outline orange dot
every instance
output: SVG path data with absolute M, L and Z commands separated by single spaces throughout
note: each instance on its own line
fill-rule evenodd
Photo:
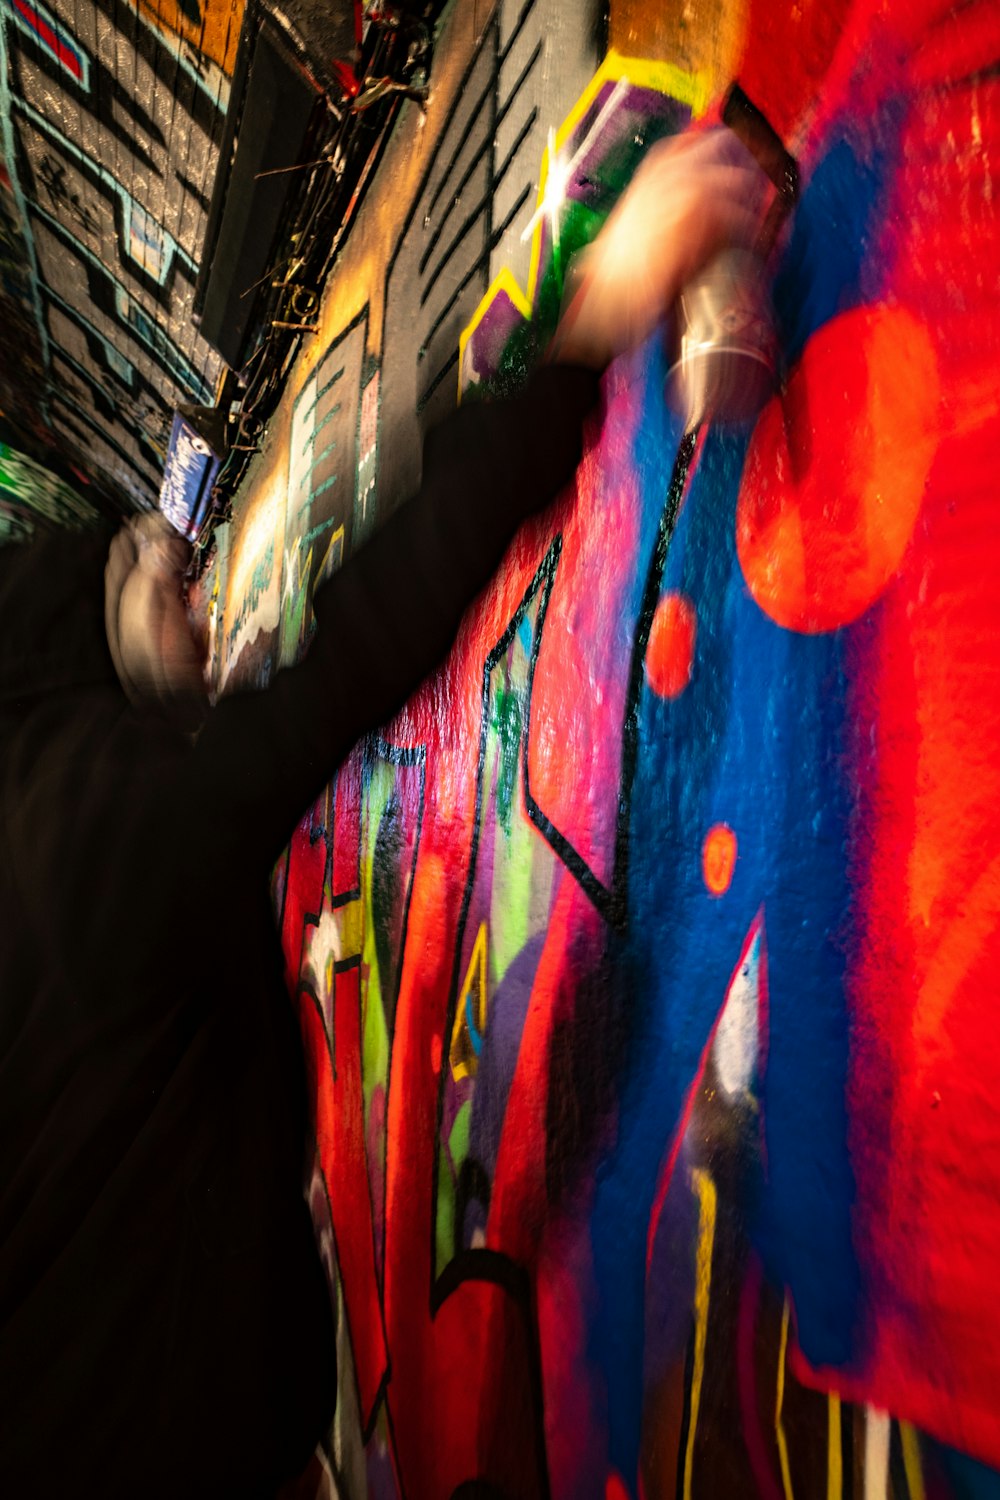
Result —
M 441 1037 L 438 1033 L 434 1033 L 431 1038 L 430 1048 L 432 1069 L 435 1075 L 440 1072 L 442 1058 L 442 1041 Z
M 737 549 L 746 585 L 757 604 L 776 624 L 808 634 L 831 630 L 855 620 L 867 610 L 899 568 L 920 512 L 925 482 L 938 445 L 939 387 L 934 349 L 925 327 L 902 308 L 868 307 L 837 316 L 810 339 L 784 396 L 771 401 L 757 423 L 746 459 L 736 518 Z
M 697 625 L 696 613 L 692 604 L 684 595 L 676 592 L 667 592 L 658 602 L 651 625 L 645 660 L 646 674 L 651 688 L 662 697 L 671 698 L 678 696 L 689 683 L 692 671 Z
M 721 896 L 728 890 L 733 877 L 738 848 L 736 835 L 726 823 L 717 823 L 708 830 L 702 846 L 702 866 L 705 885 L 712 895 Z

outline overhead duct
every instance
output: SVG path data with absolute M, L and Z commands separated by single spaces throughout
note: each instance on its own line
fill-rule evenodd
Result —
M 194 303 L 202 335 L 234 370 L 241 366 L 255 323 L 255 313 L 273 265 L 278 235 L 298 186 L 293 167 L 301 161 L 313 113 L 322 94 L 268 16 L 248 10 L 210 211 Z

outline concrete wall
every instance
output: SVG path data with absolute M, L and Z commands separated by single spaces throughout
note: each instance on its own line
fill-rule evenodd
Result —
M 447 1500 L 452 1496 L 908 1497 L 997 1494 L 1000 1321 L 996 1308 L 1000 909 L 995 468 L 1000 250 L 991 174 L 1000 122 L 1000 26 L 989 4 L 761 3 L 463 4 L 444 15 L 426 116 L 408 104 L 327 291 L 318 335 L 300 362 L 221 548 L 217 636 L 219 680 L 261 680 L 307 642 L 310 586 L 337 567 L 417 481 L 420 432 L 471 382 L 490 383 L 552 309 L 568 248 L 592 232 L 651 139 L 690 126 L 737 76 L 801 161 L 804 194 L 774 283 L 789 380 L 752 431 L 709 431 L 687 446 L 663 402 L 664 355 L 657 341 L 608 373 L 605 412 L 571 492 L 520 537 L 466 622 L 445 671 L 353 756 L 297 833 L 275 879 L 288 974 L 314 1076 L 317 1149 L 311 1199 L 339 1313 L 340 1409 L 313 1478 L 329 1493 Z M 551 131 L 560 156 L 577 162 L 567 201 L 531 224 Z

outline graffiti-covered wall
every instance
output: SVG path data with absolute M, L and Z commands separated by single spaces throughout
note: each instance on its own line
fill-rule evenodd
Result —
M 429 108 L 407 105 L 335 271 L 319 322 L 219 550 L 218 680 L 261 680 L 308 644 L 311 588 L 338 567 L 418 481 L 421 432 L 451 405 L 509 379 L 545 341 L 572 250 L 593 235 L 651 143 L 709 120 L 736 79 L 800 161 L 802 197 L 773 269 L 786 382 L 752 428 L 683 433 L 664 402 L 665 355 L 659 339 L 611 368 L 576 483 L 513 546 L 438 677 L 354 753 L 296 833 L 274 879 L 289 984 L 308 1052 L 317 1150 L 310 1198 L 338 1312 L 339 1408 L 314 1474 L 325 1493 L 434 1500 L 460 1495 L 901 1500 L 1000 1493 L 1000 1329 L 994 1283 L 1000 1235 L 998 737 L 997 463 L 1000 242 L 992 174 L 1000 136 L 1000 19 L 986 0 L 955 9 L 941 1 L 564 5 L 551 0 L 462 1 L 441 22 Z
M 16 417 L 121 496 L 145 504 L 157 497 L 174 408 L 181 402 L 212 402 L 222 362 L 196 332 L 192 304 L 243 13 L 242 0 L 171 0 L 153 5 L 143 0 L 50 0 L 4 0 L 0 7 L 0 83 L 3 124 L 0 152 L 6 163 L 5 218 L 16 238 L 17 285 L 4 280 L 7 304 L 28 333 L 24 354 L 35 362 L 33 379 L 10 354 L 4 361 Z

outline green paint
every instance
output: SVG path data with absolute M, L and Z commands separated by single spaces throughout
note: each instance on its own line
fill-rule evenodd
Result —
M 389 802 L 394 783 L 393 768 L 382 761 L 375 761 L 362 792 L 362 820 L 361 889 L 363 908 L 363 945 L 362 949 L 363 1001 L 362 1072 L 365 1119 L 367 1125 L 373 1093 L 378 1083 L 387 1086 L 390 1047 L 389 1032 L 382 990 L 384 976 L 381 969 L 375 909 L 375 853 L 379 830 Z
M 552 856 L 548 845 L 542 841 L 526 818 L 517 818 L 510 835 L 504 834 L 498 827 L 495 834 L 493 881 L 490 896 L 490 941 L 488 947 L 490 990 L 494 993 L 511 964 L 537 930 L 544 926 L 548 915 L 548 900 L 551 883 Z
M 472 1102 L 470 1098 L 464 1102 L 457 1113 L 448 1141 L 448 1145 L 456 1181 L 469 1150 L 469 1139 L 471 1126 Z
M 435 1270 L 437 1275 L 447 1266 L 454 1256 L 455 1236 L 456 1179 L 453 1173 L 446 1145 L 442 1144 L 439 1149 L 437 1203 L 435 1241 Z
M 547 920 L 552 876 L 552 861 L 526 816 L 513 816 L 524 751 L 523 736 L 527 710 L 531 642 L 535 640 L 540 599 L 536 597 L 526 612 L 529 646 L 527 651 L 519 628 L 504 662 L 495 669 L 490 718 L 496 726 L 498 757 L 495 791 L 497 818 L 493 834 L 493 871 L 490 895 L 489 968 L 491 993 L 500 984 L 511 962 Z
M 496 802 L 497 816 L 505 832 L 509 834 L 511 827 L 511 813 L 516 789 L 523 718 L 521 696 L 502 687 L 497 687 L 491 700 L 491 725 L 499 740 L 499 763 L 496 790 Z

